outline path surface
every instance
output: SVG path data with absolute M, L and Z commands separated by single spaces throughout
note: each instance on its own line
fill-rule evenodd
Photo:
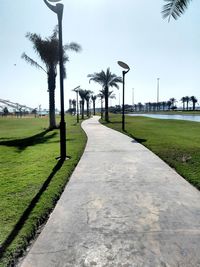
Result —
M 84 122 L 83 127 L 88 136 L 88 142 L 85 151 L 56 207 L 41 234 L 34 244 L 21 266 L 26 267 L 128 267 L 185 267 L 200 267 L 200 193 L 167 165 L 151 152 L 127 136 L 98 124 L 98 118 L 95 117 Z

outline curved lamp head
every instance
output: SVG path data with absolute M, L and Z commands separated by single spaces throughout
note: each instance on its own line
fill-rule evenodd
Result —
M 78 92 L 80 88 L 80 86 L 78 86 L 71 91 L 73 91 Z
M 130 70 L 130 67 L 125 63 L 121 61 L 119 61 L 117 62 L 119 66 L 127 70 Z
M 44 2 L 47 6 L 47 7 L 60 16 L 60 18 L 62 17 L 63 7 L 63 5 L 58 3 L 57 5 L 56 3 L 56 6 L 50 4 L 50 2 L 55 3 L 62 1 L 60 0 L 43 0 Z

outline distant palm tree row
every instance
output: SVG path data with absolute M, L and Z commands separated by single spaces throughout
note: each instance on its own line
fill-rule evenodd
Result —
M 92 74 L 88 74 L 88 78 L 90 78 L 89 82 L 92 81 L 93 81 L 101 85 L 102 87 L 102 91 L 101 89 L 100 94 L 101 100 L 105 99 L 105 121 L 109 121 L 108 105 L 108 101 L 109 97 L 112 97 L 112 92 L 113 91 L 109 92 L 109 88 L 112 87 L 119 89 L 119 87 L 118 83 L 122 83 L 122 78 L 112 73 L 111 72 L 109 68 L 108 67 L 106 72 L 102 71 L 98 73 L 98 72 Z M 102 112 L 101 113 L 102 115 Z
M 115 93 L 114 95 L 113 91 L 109 91 L 110 86 L 111 87 L 117 87 L 115 88 L 119 89 L 119 85 L 117 84 L 122 82 L 122 78 L 112 73 L 111 72 L 109 68 L 107 68 L 106 72 L 103 71 L 94 73 L 92 74 L 88 74 L 89 82 L 92 81 L 96 82 L 102 86 L 102 88 L 97 95 L 94 95 L 92 91 L 84 89 L 80 89 L 78 90 L 80 98 L 81 98 L 79 105 L 80 105 L 80 113 L 82 117 L 83 120 L 84 118 L 85 103 L 86 101 L 87 111 L 87 117 L 91 116 L 90 115 L 90 111 L 89 113 L 90 107 L 89 108 L 90 103 L 90 99 L 92 101 L 93 105 L 93 112 L 94 116 L 96 114 L 95 109 L 95 105 L 97 98 L 100 98 L 101 102 L 101 116 L 103 119 L 103 110 L 105 110 L 105 119 L 108 123 L 109 119 L 108 106 L 109 99 L 115 98 Z M 69 99 L 69 112 L 74 113 L 76 112 L 76 104 L 74 105 L 72 104 L 77 102 L 74 100 Z M 105 102 L 105 109 L 103 109 L 103 102 Z
M 161 111 L 172 110 L 176 110 L 177 108 L 176 103 L 178 102 L 175 98 L 171 98 L 167 101 L 157 102 L 148 102 L 143 105 L 140 101 L 139 103 L 134 105 L 133 110 L 138 111 L 148 111 L 146 112 L 153 111 Z M 185 96 L 180 99 L 183 105 L 182 109 L 185 110 L 189 110 L 189 103 L 192 103 L 192 110 L 195 110 L 196 108 L 196 104 L 198 101 L 196 97 L 194 96 L 188 97 L 190 96 Z

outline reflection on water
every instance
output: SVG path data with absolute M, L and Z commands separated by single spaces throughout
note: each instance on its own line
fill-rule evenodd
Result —
M 155 114 L 126 114 L 129 116 L 141 116 L 153 118 L 162 119 L 167 119 L 184 120 L 191 121 L 200 122 L 200 115 L 171 115 Z

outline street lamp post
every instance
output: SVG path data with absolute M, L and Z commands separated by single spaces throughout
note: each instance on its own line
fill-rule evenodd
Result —
M 64 7 L 63 4 L 57 3 L 55 6 L 50 4 L 49 2 L 58 2 L 61 0 L 43 0 L 47 7 L 57 14 L 58 19 L 59 35 L 59 55 L 60 75 L 60 101 L 61 111 L 60 130 L 60 157 L 62 160 L 66 159 L 66 125 L 64 115 L 65 117 L 64 110 L 64 86 L 63 79 L 64 81 L 63 70 L 63 51 L 62 32 L 62 25 L 63 11 Z
M 80 86 L 78 86 L 71 91 L 75 91 L 77 95 L 77 101 L 76 99 L 77 105 L 77 111 L 76 109 L 77 115 L 77 123 L 79 123 L 79 105 L 78 100 L 79 102 L 78 97 L 78 95 Z
M 126 69 L 122 71 L 123 81 L 123 91 L 122 106 L 122 130 L 125 131 L 125 109 L 124 105 L 125 95 L 125 74 L 127 74 L 128 73 L 130 69 L 128 65 L 125 63 L 121 61 L 118 61 L 118 65 L 124 69 Z

